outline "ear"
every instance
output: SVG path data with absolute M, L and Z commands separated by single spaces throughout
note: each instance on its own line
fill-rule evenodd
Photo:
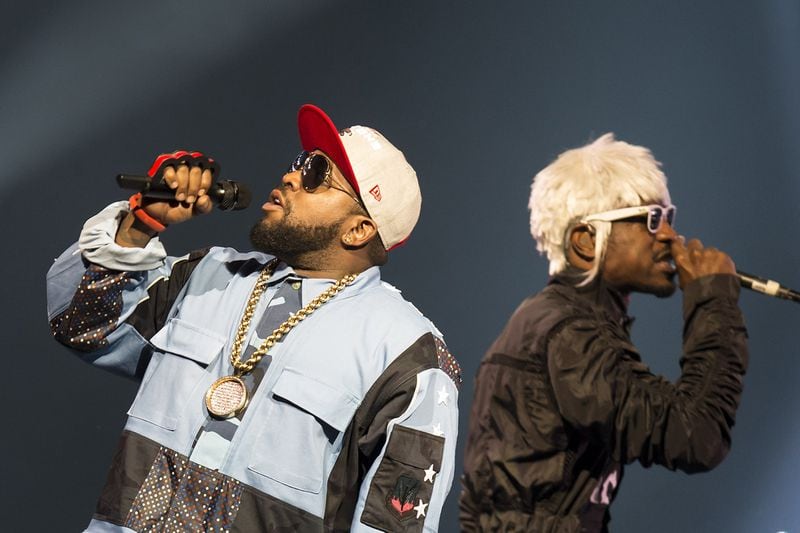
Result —
M 353 215 L 351 219 L 343 227 L 348 229 L 341 235 L 341 241 L 345 248 L 354 249 L 361 248 L 370 242 L 372 239 L 378 236 L 376 223 L 371 218 L 361 215 Z
M 572 265 L 583 269 L 590 269 L 595 259 L 595 230 L 590 224 L 578 224 L 570 232 L 567 253 L 567 258 Z

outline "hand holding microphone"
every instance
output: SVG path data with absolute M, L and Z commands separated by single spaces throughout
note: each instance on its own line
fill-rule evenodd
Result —
M 800 303 L 800 292 L 791 289 L 771 280 L 763 278 L 737 270 L 731 258 L 725 253 L 713 248 L 704 248 L 699 240 L 694 239 L 684 246 L 682 237 L 672 242 L 671 249 L 679 276 L 679 282 L 682 289 L 690 281 L 704 275 L 719 273 L 733 274 L 737 276 L 742 287 L 771 296 Z
M 682 289 L 691 281 L 700 277 L 713 274 L 736 274 L 735 264 L 729 256 L 716 248 L 706 247 L 697 239 L 692 239 L 684 246 L 683 237 L 679 237 L 671 241 L 671 252 L 678 274 L 679 284 Z
M 219 176 L 219 165 L 212 159 L 199 152 L 188 152 L 183 150 L 158 156 L 146 176 L 123 174 L 116 176 L 119 187 L 140 191 L 130 198 L 131 213 L 121 225 L 117 235 L 117 243 L 126 246 L 143 246 L 155 234 L 164 230 L 167 225 L 179 223 L 211 211 L 215 201 L 222 210 L 237 210 L 246 208 L 249 204 L 251 195 L 248 189 L 239 183 L 228 181 L 213 182 Z

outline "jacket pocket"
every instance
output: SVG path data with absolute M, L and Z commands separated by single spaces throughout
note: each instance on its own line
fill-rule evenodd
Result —
M 173 318 L 149 340 L 156 350 L 153 355 L 133 404 L 129 410 L 128 415 L 151 423 L 168 430 L 174 430 L 192 392 L 205 375 L 207 366 L 219 355 L 225 344 L 225 339 L 215 333 L 179 319 Z
M 225 338 L 207 329 L 176 318 L 171 318 L 166 325 L 151 338 L 150 342 L 157 348 L 163 351 L 180 356 L 206 366 L 217 356 L 224 346 Z
M 304 492 L 319 493 L 327 470 L 333 463 L 341 448 L 341 435 L 347 428 L 359 404 L 359 399 L 350 393 L 300 373 L 288 367 L 283 372 L 274 386 L 264 418 L 263 427 L 258 438 L 259 447 L 248 466 L 250 470 L 282 484 Z
M 425 521 L 418 520 L 415 506 L 419 504 L 430 503 L 435 482 L 441 483 L 436 476 L 441 470 L 445 438 L 411 428 L 395 425 L 392 430 L 382 459 L 371 481 L 360 522 L 382 531 L 421 532 Z

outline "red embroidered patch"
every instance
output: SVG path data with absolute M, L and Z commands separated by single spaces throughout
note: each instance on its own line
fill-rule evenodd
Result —
M 382 198 L 381 192 L 379 186 L 380 185 L 375 185 L 374 187 L 369 190 L 370 194 L 378 201 L 380 202 Z
M 392 507 L 399 513 L 403 514 L 413 509 L 414 506 L 412 502 L 401 503 L 399 499 L 395 497 L 390 499 Z
M 404 520 L 414 515 L 411 511 L 414 509 L 414 501 L 420 486 L 419 480 L 403 475 L 402 475 L 397 478 L 395 485 L 391 494 L 388 494 L 386 499 L 387 507 L 397 519 Z

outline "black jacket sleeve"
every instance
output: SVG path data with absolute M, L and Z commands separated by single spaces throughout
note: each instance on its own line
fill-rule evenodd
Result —
M 591 440 L 605 443 L 614 459 L 626 463 L 638 460 L 646 467 L 654 463 L 688 472 L 708 470 L 720 463 L 730 449 L 731 431 L 742 391 L 748 356 L 744 321 L 736 304 L 740 287 L 734 275 L 716 275 L 701 278 L 687 285 L 684 294 L 684 335 L 680 377 L 675 384 L 651 373 L 621 329 L 598 327 L 597 321 L 581 318 L 571 321 L 556 333 L 548 345 L 548 369 L 559 410 L 567 423 Z

